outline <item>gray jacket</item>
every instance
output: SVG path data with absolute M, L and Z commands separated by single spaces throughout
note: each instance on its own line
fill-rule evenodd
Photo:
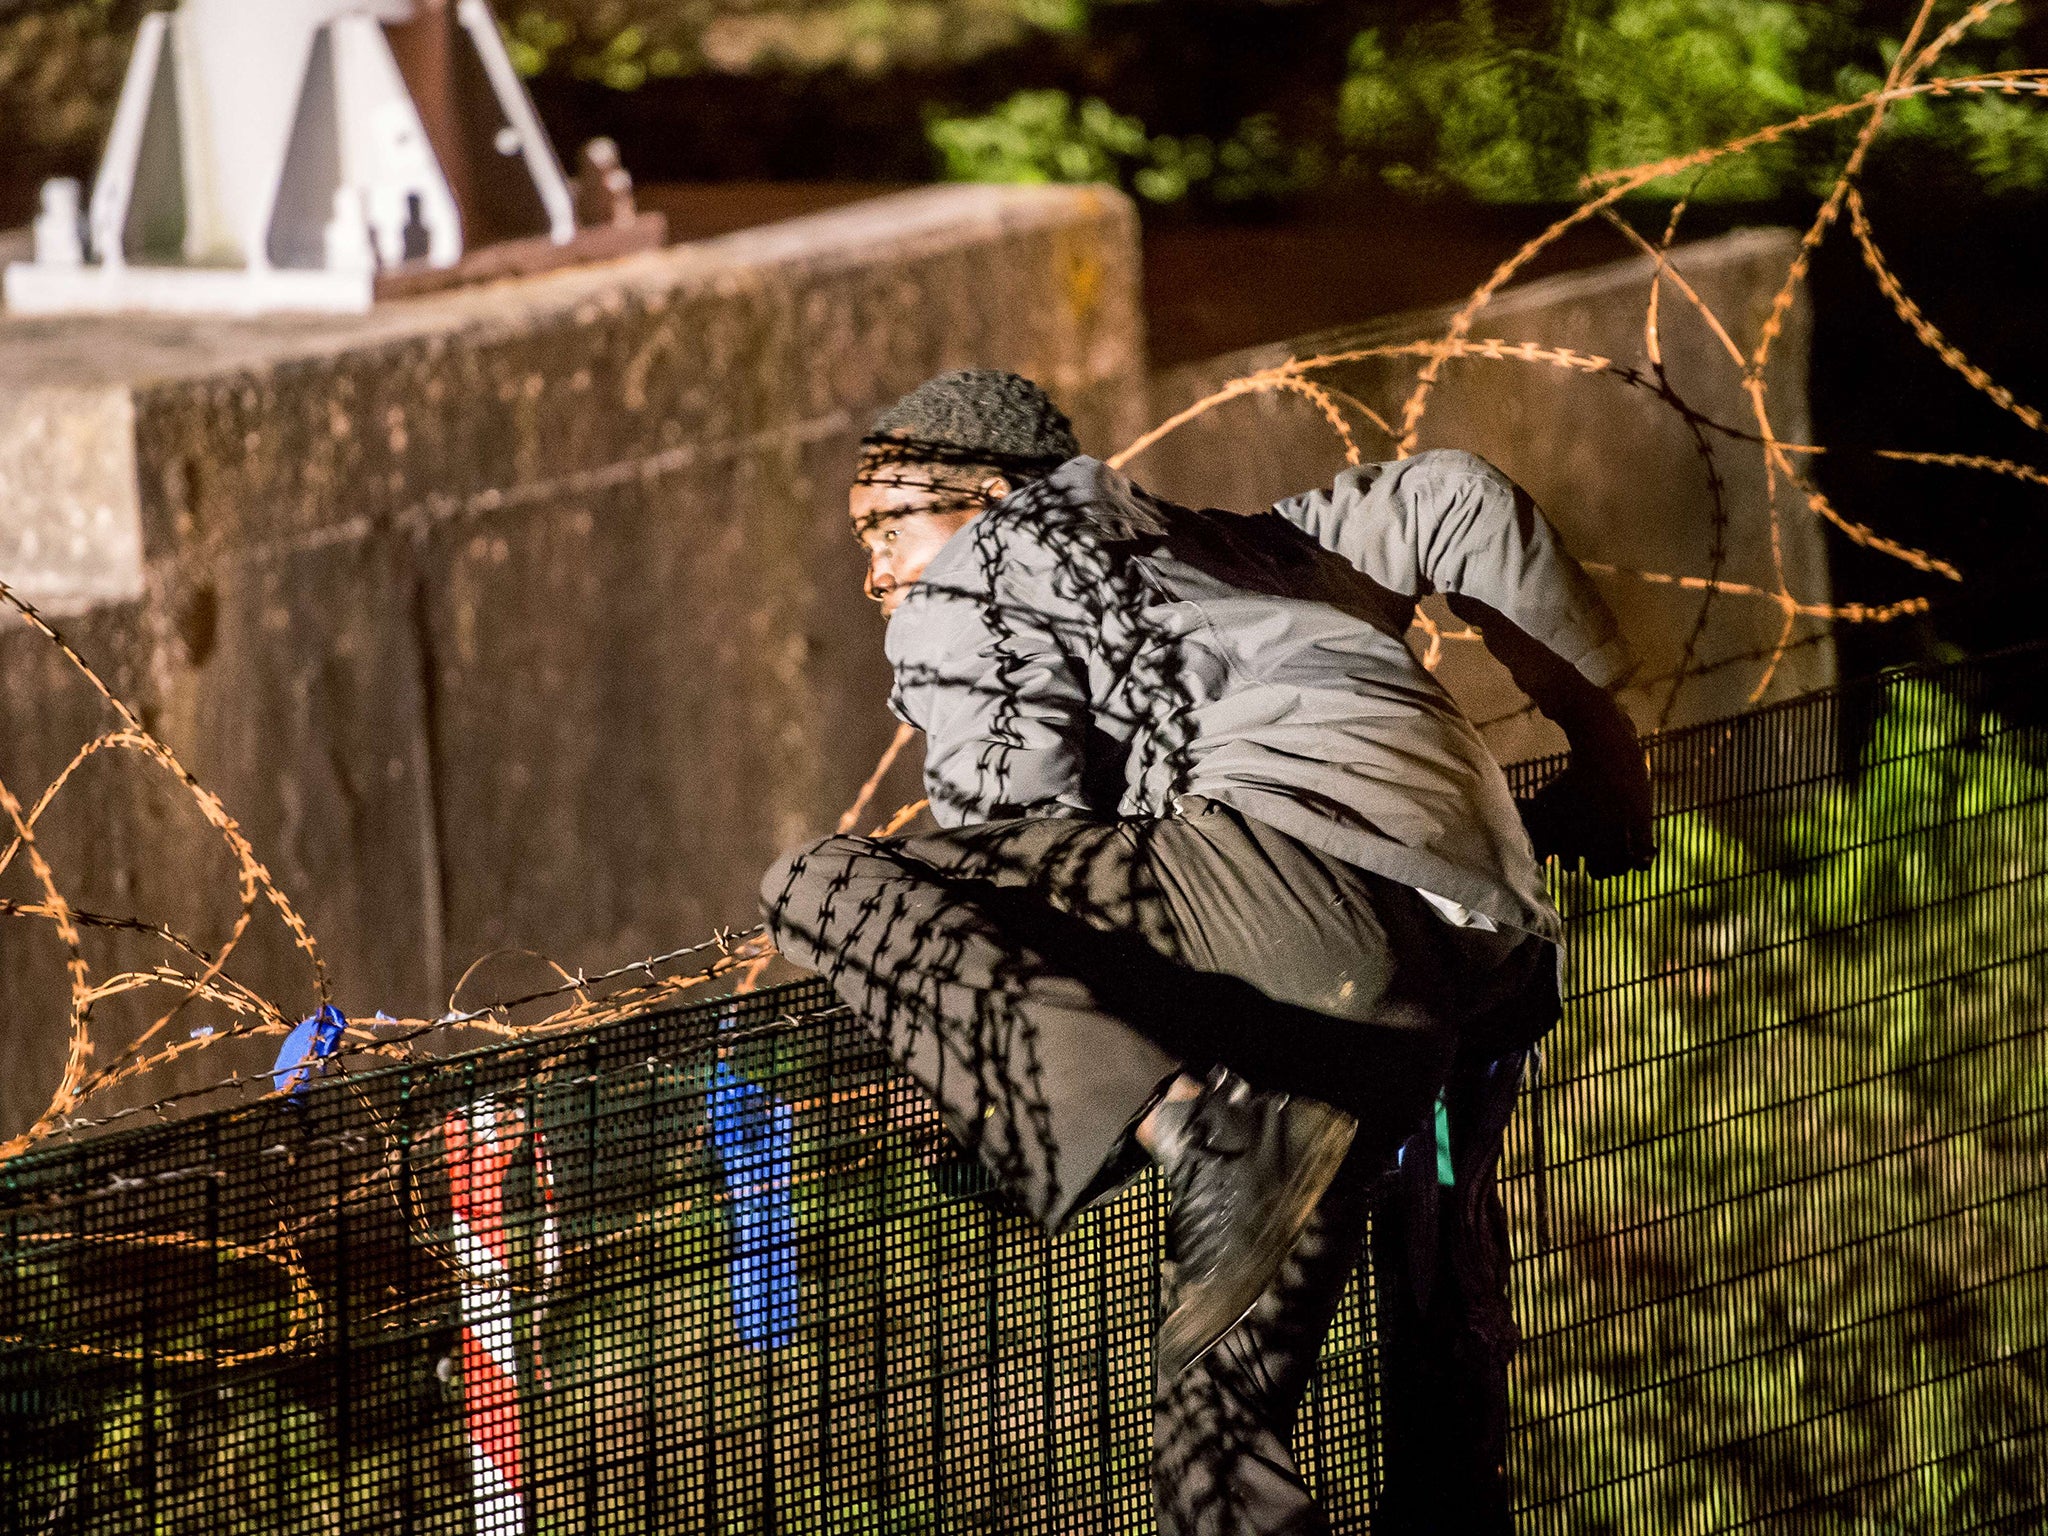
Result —
M 1033 815 L 1145 818 L 1170 814 L 1181 795 L 1207 795 L 1344 861 L 1460 903 L 1504 925 L 1556 939 L 1560 926 L 1502 773 L 1474 728 L 1404 642 L 1417 599 L 1436 591 L 1486 602 L 1601 688 L 1621 680 L 1629 666 L 1611 614 L 1549 524 L 1506 476 L 1471 454 L 1439 451 L 1344 471 L 1330 489 L 1293 498 L 1256 517 L 1180 508 L 1154 498 L 1094 458 L 1077 458 L 976 518 L 942 548 L 891 619 L 885 645 L 897 679 L 891 707 L 926 736 L 926 783 L 936 820 L 947 826 Z

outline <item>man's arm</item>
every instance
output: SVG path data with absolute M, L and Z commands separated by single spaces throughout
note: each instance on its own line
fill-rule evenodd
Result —
M 1557 856 L 1569 867 L 1581 860 L 1593 875 L 1615 875 L 1648 867 L 1655 855 L 1652 794 L 1647 765 L 1631 721 L 1610 692 L 1592 682 L 1489 605 L 1468 596 L 1452 595 L 1447 599 L 1453 613 L 1479 630 L 1488 648 L 1542 712 L 1563 728 L 1572 752 L 1566 771 L 1522 806 L 1523 819 L 1539 858 Z
M 957 536 L 976 541 L 970 574 L 918 582 L 890 622 L 886 647 L 897 677 L 891 703 L 897 714 L 926 735 L 925 783 L 935 819 L 947 827 L 1030 815 L 1079 817 L 1092 814 L 1082 783 L 1090 710 L 1083 662 L 1073 654 L 1074 634 L 1038 597 L 1029 540 L 977 521 Z
M 1273 509 L 1380 584 L 1413 599 L 1436 593 L 1479 600 L 1596 687 L 1610 689 L 1625 678 L 1630 664 L 1613 617 L 1591 582 L 1529 497 L 1500 471 L 1472 454 L 1438 450 L 1393 463 L 1361 466 L 1341 473 L 1331 487 L 1281 502 Z
M 1632 724 L 1612 695 L 1632 666 L 1611 611 L 1530 498 L 1500 471 L 1471 454 L 1435 450 L 1400 462 L 1347 469 L 1330 488 L 1280 502 L 1275 510 L 1380 584 L 1413 599 L 1441 591 L 1455 614 L 1479 629 L 1489 649 L 1541 711 L 1562 726 L 1572 747 L 1572 768 L 1532 806 L 1528 821 L 1539 854 L 1584 859 L 1596 875 L 1644 867 L 1654 855 L 1648 775 Z

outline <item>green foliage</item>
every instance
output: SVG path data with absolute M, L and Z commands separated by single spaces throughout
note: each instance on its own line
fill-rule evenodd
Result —
M 1089 98 L 1077 107 L 1068 93 L 1059 90 L 1019 91 L 990 113 L 976 117 L 938 117 L 929 126 L 929 136 L 941 156 L 948 179 L 1031 183 L 1119 181 L 1127 166 L 1145 163 L 1151 146 L 1139 120 L 1117 114 L 1099 99 Z
M 1573 40 L 1586 51 L 1577 73 L 1588 105 L 1588 168 L 1596 170 L 1635 164 L 1726 141 L 1804 111 L 1814 102 L 1802 84 L 1800 67 L 1815 40 L 1816 30 L 1806 19 L 1812 8 L 1771 0 L 1622 0 L 1604 28 L 1586 26 Z M 1742 157 L 1714 176 L 1714 195 L 1731 199 L 1768 197 L 1796 174 L 1795 150 L 1774 144 Z
M 1601 970 L 1573 977 L 1590 1002 L 1555 1038 L 1548 1096 L 1554 1253 L 1518 1269 L 1518 1313 L 1532 1321 L 1636 1311 L 1629 1329 L 1575 1329 L 1552 1347 L 1538 1334 L 1518 1371 L 1533 1477 L 1556 1490 L 1595 1484 L 1626 1470 L 1660 1469 L 1573 1509 L 1584 1532 L 1727 1529 L 1806 1496 L 1870 1484 L 1874 1508 L 1831 1497 L 1802 1530 L 1903 1532 L 1969 1529 L 2038 1484 L 2038 1468 L 1999 1440 L 2048 1411 L 2039 1361 L 2048 1297 L 2036 1188 L 2048 1149 L 2048 961 L 2047 782 L 2039 742 L 1919 682 L 1897 688 L 1853 781 L 1806 789 L 1761 816 L 1689 814 L 1666 821 L 1660 862 L 1620 895 L 1573 881 L 1562 894 L 1578 911 L 1578 950 Z M 1800 1094 L 1756 1069 L 1763 1059 L 1796 1063 Z M 1882 1483 L 1888 1469 L 1932 1466 L 1904 1489 Z M 1822 1428 L 1773 1432 L 1827 1414 Z M 1749 1048 L 1768 1029 L 1768 1054 Z
M 1393 37 L 1368 29 L 1354 41 L 1338 107 L 1338 127 L 1359 168 L 1405 190 L 1508 202 L 1570 200 L 1582 195 L 1581 177 L 1716 145 L 1838 99 L 1858 97 L 1882 82 L 1872 66 L 1890 61 L 1900 43 L 1864 17 L 1857 0 L 1805 5 L 1791 0 L 1554 0 L 1536 16 L 1509 23 L 1482 1 L 1462 5 L 1458 19 L 1414 24 Z M 1963 158 L 1994 192 L 2048 188 L 2048 118 L 2032 99 L 1962 98 L 1941 102 L 1915 98 L 1893 111 L 1889 138 L 1916 139 Z M 1655 184 L 1645 192 L 1730 201 L 1766 199 L 1823 185 L 1837 171 L 1850 128 L 1810 132 L 1721 161 L 1694 186 Z M 2006 67 L 2018 10 L 2009 6 L 1947 57 L 1947 69 Z
M 1897 102 L 1890 111 L 1886 136 L 1893 144 L 1952 155 L 1962 160 L 1987 191 L 1997 194 L 2034 192 L 2048 186 L 2048 114 L 2033 97 L 1967 96 L 1938 101 L 1922 96 Z M 1971 67 L 2006 69 L 2033 63 L 2017 46 L 2016 32 L 2024 16 L 2017 4 L 1993 13 L 1971 34 L 1975 47 L 1963 53 Z M 1836 72 L 1835 91 L 1841 97 L 1860 96 L 1882 85 L 1882 74 L 1861 62 L 1851 62 Z M 1900 38 L 1881 39 L 1878 62 L 1888 68 L 1900 49 Z M 1945 72 L 1961 72 L 1953 64 Z
M 516 71 L 529 78 L 563 67 L 576 78 L 592 80 L 619 91 L 633 91 L 655 78 L 672 78 L 692 72 L 703 62 L 690 37 L 652 17 L 653 25 L 623 18 L 632 13 L 622 6 L 613 5 L 584 8 L 557 6 L 523 8 L 500 26 Z
M 1418 195 L 1454 194 L 1492 202 L 1572 201 L 1583 195 L 1584 176 L 1708 148 L 1876 87 L 1900 46 L 1857 0 L 1563 0 L 1515 10 L 1462 0 L 1455 13 L 1367 29 L 1354 37 L 1332 115 L 1339 168 Z M 1026 91 L 979 117 L 940 117 L 928 129 L 946 176 L 959 180 L 1114 180 L 1149 201 L 1230 203 L 1286 197 L 1321 181 L 1333 158 L 1313 145 L 1283 143 L 1270 117 L 1250 117 L 1225 139 L 1159 137 L 1095 97 L 1078 102 L 1060 91 Z M 1907 147 L 1935 151 L 1994 194 L 2048 190 L 2048 114 L 2034 97 L 1909 98 L 1891 109 L 1879 153 Z M 1643 190 L 1644 196 L 1756 202 L 1824 188 L 1836 173 L 1860 118 L 1794 135 Z M 1977 28 L 1944 59 L 1950 72 L 2017 66 L 2018 7 L 2006 7 Z
M 1997 97 L 1985 97 L 1964 102 L 1959 111 L 1969 161 L 1988 192 L 1997 193 L 2035 191 L 2048 186 L 2048 114 L 2032 103 Z
M 754 0 L 528 0 L 501 6 L 505 34 L 517 68 L 527 77 L 557 70 L 627 92 L 652 80 L 708 72 L 739 74 L 845 69 L 868 75 L 902 67 L 928 68 L 968 62 L 1041 31 L 1072 33 L 1086 29 L 1088 0 Z
M 1340 171 L 1420 194 L 1450 194 L 1497 202 L 1576 200 L 1583 175 L 1705 147 L 1877 86 L 1897 50 L 1903 7 L 1869 0 L 1553 0 L 1515 8 L 1479 0 L 1434 0 L 1434 4 L 1369 8 L 1387 20 L 1355 37 L 1338 95 L 1298 118 L 1330 125 L 1299 141 L 1284 140 L 1272 117 L 1258 113 L 1204 134 L 1160 135 L 1096 98 L 1024 91 L 983 115 L 937 117 L 927 132 L 945 176 L 1008 180 L 1110 179 L 1151 203 L 1228 205 L 1285 199 Z M 1085 38 L 1097 0 L 503 0 L 499 10 L 515 65 L 523 75 L 564 74 L 622 91 L 696 74 L 867 74 L 959 67 L 1046 33 Z M 151 0 L 47 0 L 0 19 L 0 137 L 24 186 L 52 173 L 89 174 L 108 129 L 137 15 Z M 1920 153 L 1997 196 L 2048 191 L 2048 112 L 2034 96 L 1902 100 L 1890 109 L 1878 154 Z M 1644 189 L 1647 196 L 1763 201 L 1823 186 L 1839 166 L 1855 122 L 1816 129 L 1720 162 L 1702 175 Z M 2024 65 L 2022 6 L 1993 11 L 1943 63 L 1948 72 Z M 1946 0 L 1939 21 L 1961 14 L 1961 0 Z
M 38 177 L 51 174 L 89 175 L 112 119 L 138 19 L 145 7 L 140 0 L 85 0 L 79 4 L 9 16 L 0 13 L 0 154 L 14 174 Z
M 1318 179 L 1320 165 L 1311 151 L 1286 143 L 1270 116 L 1249 116 L 1220 142 L 1204 135 L 1150 135 L 1138 118 L 1119 114 L 1097 97 L 1076 102 L 1061 90 L 1019 91 L 990 112 L 977 116 L 933 118 L 927 131 L 947 179 L 963 181 L 1105 183 L 1121 185 L 1150 202 L 1168 204 L 1196 197 L 1224 205 L 1282 198 Z

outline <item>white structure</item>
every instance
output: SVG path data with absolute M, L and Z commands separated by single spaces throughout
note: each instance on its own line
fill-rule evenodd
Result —
M 144 16 L 81 231 L 76 183 L 46 185 L 33 262 L 12 264 L 5 274 L 6 306 L 17 313 L 135 310 L 244 314 L 278 310 L 359 311 L 370 307 L 377 273 L 405 266 L 450 267 L 465 255 L 465 202 L 454 183 L 475 182 L 497 205 L 496 233 L 531 234 L 564 246 L 577 233 L 573 195 L 503 45 L 487 0 L 452 0 L 429 0 L 184 0 L 177 12 Z M 392 42 L 409 34 L 415 56 L 435 69 L 431 134 Z M 470 230 L 469 248 L 484 243 L 492 232 Z M 506 219 L 507 188 L 523 207 Z

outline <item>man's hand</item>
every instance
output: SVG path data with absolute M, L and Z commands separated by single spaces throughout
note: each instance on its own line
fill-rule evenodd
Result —
M 1559 858 L 1569 870 L 1581 864 L 1595 877 L 1615 876 L 1647 868 L 1655 857 L 1652 792 L 1645 758 L 1628 715 L 1613 698 L 1490 606 L 1466 597 L 1452 597 L 1449 604 L 1458 616 L 1479 627 L 1486 644 L 1543 713 L 1564 728 L 1572 754 L 1567 770 L 1519 807 L 1538 859 Z
M 1656 855 L 1649 780 L 1639 751 L 1622 763 L 1575 749 L 1568 769 L 1519 807 L 1538 859 L 1559 858 L 1568 870 L 1583 862 L 1585 871 L 1597 877 L 1616 876 L 1648 868 Z

